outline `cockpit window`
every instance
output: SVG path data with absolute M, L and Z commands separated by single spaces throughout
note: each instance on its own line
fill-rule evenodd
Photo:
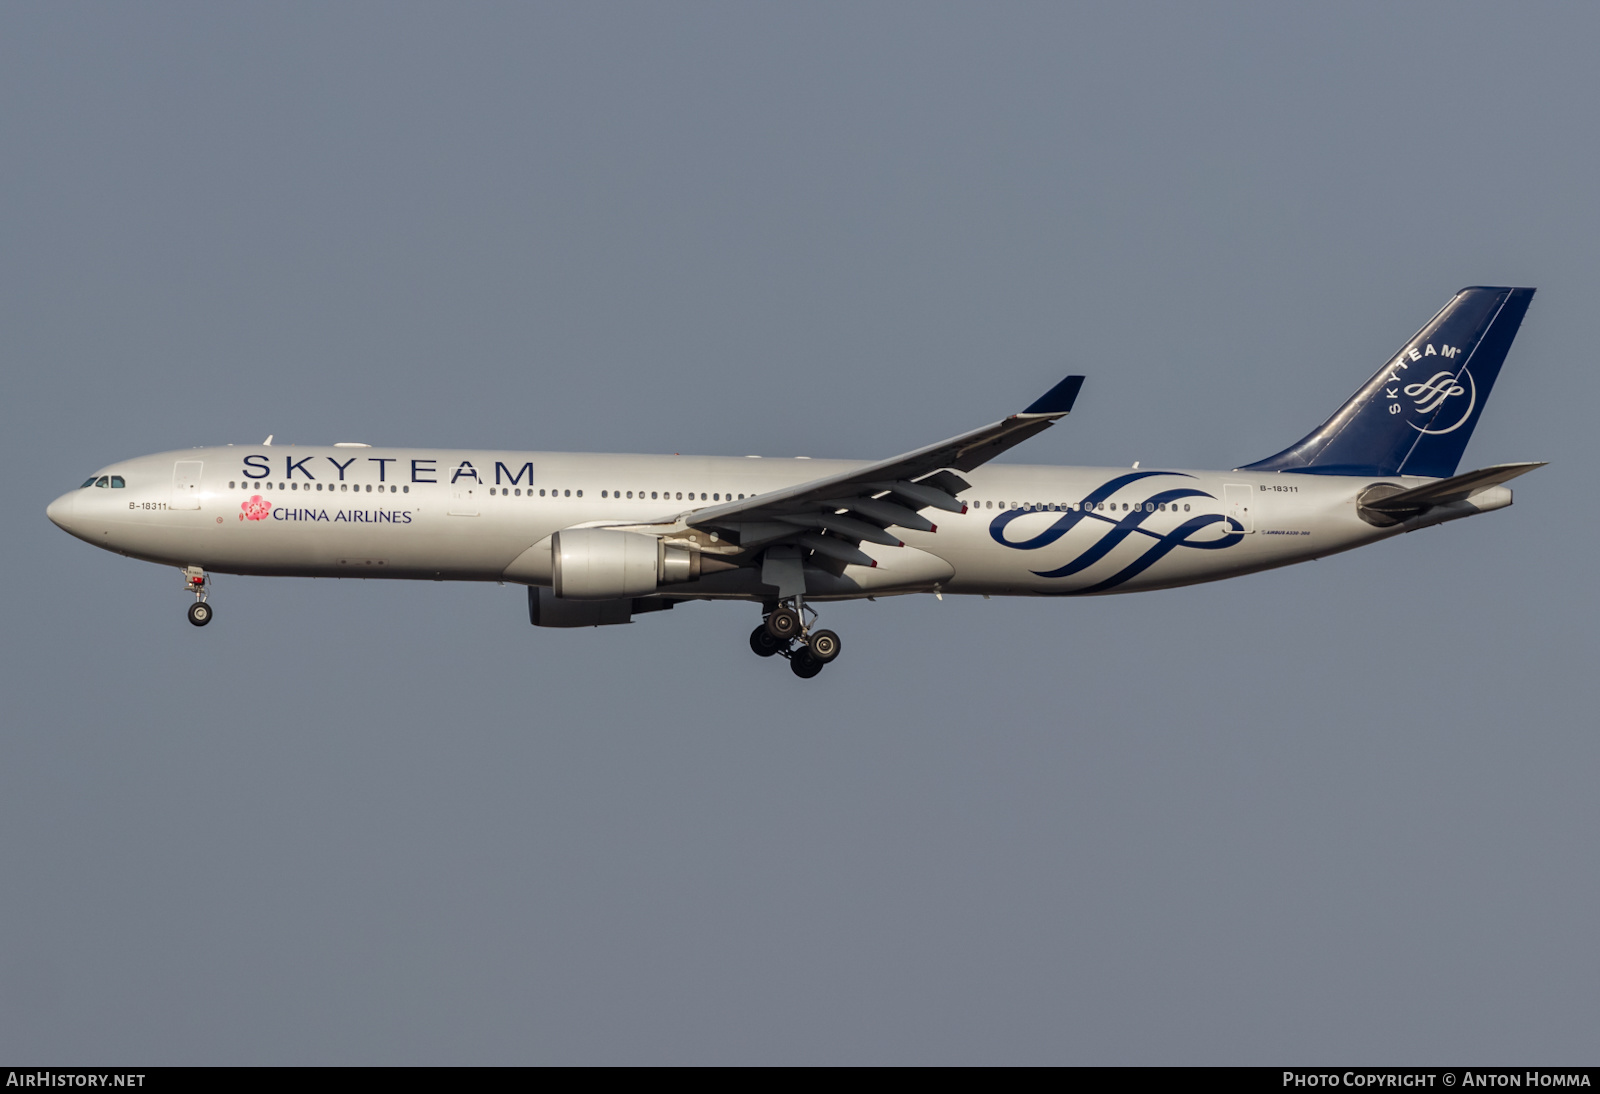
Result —
M 84 481 L 81 486 L 80 489 L 93 486 L 95 482 L 95 477 L 92 476 Z
M 124 477 L 114 475 L 110 477 L 110 484 L 111 488 L 116 489 L 125 488 L 126 485 Z
M 101 488 L 108 488 L 109 484 L 109 476 L 100 476 L 95 481 L 94 486 Z

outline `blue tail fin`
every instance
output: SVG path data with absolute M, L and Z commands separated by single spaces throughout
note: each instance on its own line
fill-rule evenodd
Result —
M 1409 475 L 1443 478 L 1453 476 L 1534 293 L 1533 288 L 1471 287 L 1462 290 L 1322 426 L 1289 448 L 1241 470 L 1360 475 Z

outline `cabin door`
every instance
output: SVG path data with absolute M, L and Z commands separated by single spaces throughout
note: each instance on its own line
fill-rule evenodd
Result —
M 200 495 L 199 490 L 203 465 L 203 461 L 193 460 L 180 460 L 175 463 L 172 496 L 170 503 L 171 509 L 195 510 L 200 508 Z
M 1224 486 L 1225 492 L 1226 514 L 1230 520 L 1237 522 L 1238 529 L 1246 533 L 1253 532 L 1255 515 L 1253 511 L 1256 505 L 1255 488 L 1247 484 L 1228 484 Z
M 478 493 L 482 488 L 476 479 L 463 477 L 451 484 L 449 514 L 457 516 L 477 516 L 479 512 L 479 502 Z

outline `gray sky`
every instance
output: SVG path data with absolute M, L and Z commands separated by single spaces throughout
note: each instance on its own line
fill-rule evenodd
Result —
M 0 488 L 8 581 L 0 592 L 0 1057 L 31 1062 L 1552 1063 L 1593 1060 L 1600 1021 L 1595 710 L 1594 303 L 1600 290 L 1599 11 L 1585 6 L 1209 5 L 61 5 L 0 7 Z M 1008 458 L 1029 462 L 1229 467 L 1272 454 L 1313 427 L 1463 284 L 1535 284 L 1540 290 L 1462 467 L 1544 458 L 1508 510 L 1320 562 L 1201 588 L 1067 602 L 909 598 L 826 608 L 845 654 L 811 683 L 748 653 L 754 607 L 699 605 L 611 630 L 535 631 L 517 587 L 218 578 L 214 626 L 189 627 L 178 573 L 98 552 L 51 527 L 44 505 L 104 462 L 168 448 L 263 439 L 616 451 L 883 457 L 1013 412 L 1071 370 L 1089 375 L 1075 415 Z

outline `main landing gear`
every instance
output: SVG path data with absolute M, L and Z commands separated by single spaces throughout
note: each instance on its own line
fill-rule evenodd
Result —
M 800 597 L 794 597 L 792 606 L 781 604 L 771 609 L 762 623 L 752 631 L 749 640 L 752 651 L 762 657 L 781 656 L 788 659 L 793 673 L 804 680 L 815 677 L 825 666 L 836 658 L 840 651 L 840 639 L 836 633 L 826 629 L 810 630 L 803 613 L 808 613 L 814 623 L 817 614 L 806 606 Z
M 186 567 L 183 571 L 186 589 L 193 593 L 195 601 L 188 609 L 187 616 L 190 623 L 197 627 L 202 627 L 208 624 L 213 616 L 213 611 L 208 603 L 209 579 L 200 567 Z

